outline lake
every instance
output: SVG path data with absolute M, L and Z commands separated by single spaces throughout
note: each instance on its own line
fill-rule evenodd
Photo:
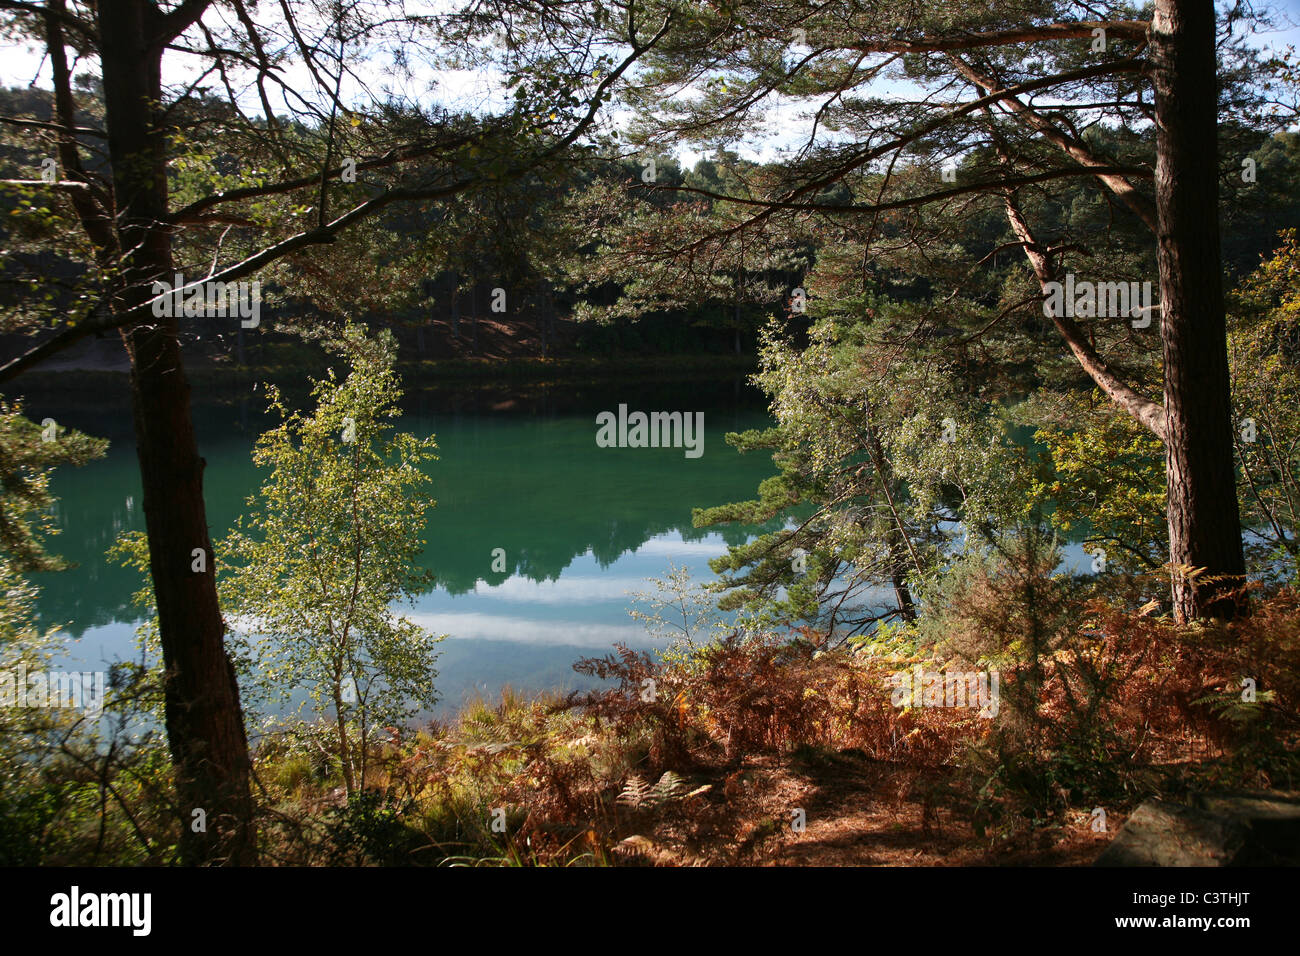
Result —
M 742 455 L 723 442 L 724 433 L 768 425 L 762 394 L 729 372 L 722 380 L 464 390 L 409 390 L 399 429 L 437 438 L 440 459 L 429 468 L 437 506 L 429 512 L 423 564 L 436 574 L 436 585 L 403 611 L 431 632 L 449 635 L 439 647 L 439 716 L 447 716 L 472 695 L 496 696 L 505 684 L 524 691 L 590 686 L 571 669 L 575 659 L 605 653 L 618 641 L 640 649 L 658 646 L 629 614 L 630 592 L 649 589 L 646 578 L 666 575 L 670 562 L 690 568 L 697 580 L 714 578 L 706 562 L 752 534 L 754 529 L 699 530 L 691 526 L 691 509 L 753 497 L 760 481 L 776 471 L 766 453 Z M 37 422 L 46 417 L 112 441 L 107 457 L 82 469 L 62 469 L 53 479 L 59 533 L 51 548 L 78 564 L 73 570 L 36 576 L 43 590 L 38 606 L 43 624 L 61 624 L 70 639 L 59 668 L 93 669 L 136 656 L 134 630 L 141 617 L 129 598 L 142 584 L 139 573 L 109 562 L 103 554 L 123 530 L 144 528 L 128 395 L 123 393 L 92 403 L 28 399 L 26 414 Z M 206 458 L 205 491 L 213 540 L 225 534 L 265 475 L 249 459 L 254 437 L 270 425 L 261 396 L 252 394 L 221 403 L 197 403 L 194 412 L 201 454 Z M 703 412 L 703 455 L 688 458 L 682 448 L 601 448 L 596 442 L 598 412 L 617 412 L 620 403 L 632 410 Z M 493 550 L 504 549 L 506 571 L 493 571 Z
M 409 389 L 398 428 L 438 440 L 440 459 L 429 467 L 436 506 L 429 512 L 423 565 L 435 573 L 437 584 L 402 611 L 430 632 L 449 635 L 439 646 L 436 716 L 447 717 L 473 696 L 496 697 L 504 685 L 526 692 L 588 688 L 593 682 L 571 670 L 578 658 L 604 654 L 618 641 L 640 649 L 661 647 L 628 612 L 633 592 L 651 590 L 647 578 L 666 576 L 670 563 L 689 568 L 695 580 L 713 580 L 707 561 L 758 532 L 755 528 L 695 529 L 691 509 L 754 497 L 759 482 L 776 472 L 767 452 L 742 455 L 723 441 L 725 433 L 770 425 L 762 393 L 731 373 L 708 380 L 552 386 Z M 134 631 L 141 618 L 130 598 L 143 582 L 138 573 L 109 561 L 104 553 L 123 530 L 144 529 L 129 399 L 124 388 L 93 403 L 29 399 L 25 412 L 35 422 L 47 417 L 112 441 L 107 457 L 80 469 L 61 469 L 53 480 L 58 528 L 52 549 L 78 564 L 68 571 L 35 576 L 42 589 L 38 607 L 43 625 L 60 624 L 70 639 L 59 668 L 87 670 L 137 656 Z M 221 539 L 266 474 L 253 466 L 250 455 L 254 438 L 273 423 L 260 395 L 196 404 L 194 412 L 201 453 L 206 458 L 205 489 L 212 538 Z M 703 412 L 703 454 L 689 458 L 683 448 L 598 447 L 598 413 L 619 411 L 620 404 L 632 411 Z M 1061 567 L 1081 570 L 1090 562 L 1079 543 L 1068 543 Z M 494 549 L 504 550 L 505 570 L 493 570 Z

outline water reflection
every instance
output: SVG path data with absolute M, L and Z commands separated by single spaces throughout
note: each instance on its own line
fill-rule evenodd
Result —
M 413 391 L 399 428 L 438 439 L 440 460 L 429 467 L 437 506 L 429 513 L 423 564 L 436 575 L 436 585 L 408 611 L 421 625 L 452 637 L 441 645 L 440 688 L 450 704 L 477 689 L 490 692 L 506 682 L 524 689 L 577 685 L 570 664 L 579 656 L 606 651 L 615 641 L 646 645 L 644 630 L 626 615 L 630 591 L 644 589 L 646 577 L 665 574 L 669 558 L 708 578 L 707 560 L 746 538 L 752 529 L 698 530 L 691 526 L 691 508 L 751 497 L 774 468 L 766 455 L 740 455 L 722 441 L 726 432 L 766 425 L 761 395 L 733 381 L 480 390 L 464 393 Z M 29 401 L 27 413 L 111 438 L 107 459 L 55 475 L 59 534 L 54 548 L 79 567 L 40 577 L 42 622 L 62 624 L 73 641 L 69 660 L 95 664 L 132 655 L 132 634 L 139 615 L 129 598 L 141 583 L 136 572 L 111 564 L 103 555 L 122 530 L 143 528 L 138 473 L 126 395 L 117 402 L 63 405 Z M 254 436 L 270 424 L 256 395 L 232 403 L 199 405 L 194 412 L 205 462 L 205 492 L 214 540 L 229 528 L 262 477 L 249 458 Z M 595 445 L 595 415 L 624 402 L 635 408 L 704 411 L 704 456 L 687 460 L 679 449 L 600 448 Z M 504 563 L 493 567 L 494 549 L 504 551 Z

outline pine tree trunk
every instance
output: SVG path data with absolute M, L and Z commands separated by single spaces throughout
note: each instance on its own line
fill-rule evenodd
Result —
M 130 356 L 134 418 L 152 575 L 165 669 L 165 723 L 173 762 L 181 828 L 180 849 L 183 863 L 256 863 L 248 751 L 235 673 L 224 647 L 224 626 L 215 589 L 215 569 L 202 489 L 204 463 L 198 454 L 175 317 L 143 321 L 122 331 Z M 128 308 L 150 299 L 150 281 L 172 276 L 171 240 L 162 224 L 167 212 L 165 138 L 151 104 L 161 101 L 161 48 L 151 36 L 154 5 L 134 0 L 99 5 L 99 26 L 109 149 L 118 209 L 117 228 L 124 255 L 124 282 L 115 307 Z M 195 549 L 203 549 L 202 571 L 195 571 Z
M 906 577 L 908 570 L 907 564 L 901 552 L 901 544 L 895 550 L 896 555 L 891 576 L 891 581 L 894 592 L 897 609 L 902 620 L 907 623 L 915 622 L 917 618 L 915 603 L 907 583 Z
M 1173 591 L 1175 614 L 1184 621 L 1203 616 L 1230 617 L 1237 604 L 1227 593 L 1245 571 L 1236 487 L 1217 209 L 1217 97 L 1214 8 L 1211 0 L 1157 0 L 1151 32 L 1157 125 L 1156 191 L 1159 228 L 1158 254 L 1164 358 L 1169 539 L 1172 564 L 1206 569 L 1206 575 L 1226 578 L 1199 586 L 1175 569 Z

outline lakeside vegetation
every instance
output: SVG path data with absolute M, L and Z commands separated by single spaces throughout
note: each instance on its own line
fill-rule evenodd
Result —
M 497 2 L 427 18 L 344 5 L 313 19 L 296 3 L 219 26 L 201 1 L 120 23 L 93 4 L 0 9 L 3 29 L 47 51 L 52 89 L 10 89 L 0 96 L 0 296 L 7 353 L 0 373 L 0 821 L 0 865 L 457 865 L 1089 863 L 1142 801 L 1300 788 L 1300 87 L 1295 56 L 1259 49 L 1249 31 L 1264 15 L 1199 3 L 1103 4 L 1081 21 L 1074 4 L 1008 2 L 960 12 L 937 2 L 891 12 L 833 3 Z M 599 690 L 476 701 L 446 723 L 416 721 L 438 697 L 437 642 L 403 607 L 432 581 L 419 561 L 438 492 L 436 438 L 398 428 L 403 393 L 539 390 L 558 382 L 686 381 L 748 377 L 764 395 L 771 426 L 726 436 L 735 450 L 771 461 L 775 472 L 740 501 L 688 501 L 695 527 L 730 531 L 707 587 L 674 569 L 632 612 L 666 647 L 656 655 L 621 647 L 574 664 Z M 120 536 L 112 554 L 140 573 L 140 653 L 110 668 L 104 717 L 27 694 L 26 674 L 51 671 L 63 638 L 36 613 L 33 574 L 60 568 L 50 475 L 101 458 L 105 442 L 29 411 L 49 398 L 131 402 L 146 530 Z M 193 394 L 218 403 L 256 400 L 276 420 L 253 447 L 260 481 L 230 535 L 213 541 Z M 448 70 L 489 66 L 511 102 L 497 111 L 379 95 L 345 98 L 341 78 L 381 39 Z M 310 101 L 261 114 L 230 91 L 230 74 L 269 83 L 264 51 L 313 68 Z M 258 282 L 260 316 L 173 313 L 158 285 L 185 271 L 203 288 Z M 762 104 L 787 98 L 820 107 L 809 142 L 767 161 L 741 154 L 765 129 Z M 215 72 L 211 81 L 162 90 L 162 52 L 184 35 Z M 122 336 L 130 371 L 41 367 L 109 334 Z M 497 541 L 482 539 L 457 588 L 508 572 Z M 1065 566 L 1062 539 L 1083 543 L 1091 566 Z M 67 51 L 94 51 L 94 72 L 72 75 Z M 287 25 L 316 34 L 314 44 L 275 41 Z M 600 119 L 614 104 L 634 115 L 619 129 Z

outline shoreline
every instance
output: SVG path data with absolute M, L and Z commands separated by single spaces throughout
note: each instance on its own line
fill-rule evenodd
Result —
M 595 384 L 619 381 L 656 381 L 696 379 L 707 374 L 748 375 L 757 370 L 757 355 L 686 354 L 494 359 L 480 358 L 420 359 L 399 360 L 397 366 L 408 392 L 490 389 L 504 384 L 536 387 Z M 268 381 L 283 385 L 305 384 L 309 378 L 322 376 L 332 363 L 321 361 L 243 365 L 200 361 L 185 369 L 190 387 L 204 390 L 208 398 L 248 396 L 250 386 Z M 106 392 L 129 393 L 130 369 L 89 368 L 34 369 L 5 384 L 2 392 L 9 397 L 46 396 L 56 393 L 61 397 L 86 396 L 103 397 Z

